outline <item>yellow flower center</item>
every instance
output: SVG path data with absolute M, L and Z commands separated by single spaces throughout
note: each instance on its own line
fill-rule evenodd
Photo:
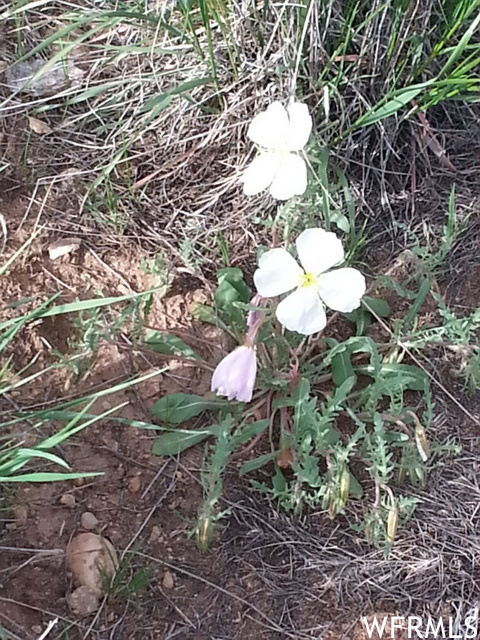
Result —
M 318 284 L 318 277 L 312 273 L 308 272 L 303 274 L 300 277 L 299 287 L 316 287 Z

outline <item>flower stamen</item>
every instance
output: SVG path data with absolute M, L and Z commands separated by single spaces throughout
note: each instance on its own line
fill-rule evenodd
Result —
M 310 287 L 316 287 L 318 284 L 318 277 L 313 274 L 314 273 L 308 272 L 303 274 L 300 277 L 299 283 L 299 287 L 303 288 Z

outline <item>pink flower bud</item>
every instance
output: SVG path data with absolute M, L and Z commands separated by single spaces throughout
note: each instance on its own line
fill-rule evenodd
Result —
M 222 396 L 227 396 L 229 400 L 235 399 L 242 402 L 250 402 L 252 398 L 256 378 L 257 366 L 256 355 L 254 347 L 244 345 L 237 348 L 226 356 L 218 365 L 214 372 L 211 383 L 211 390 Z
M 263 312 L 259 310 L 250 310 L 247 315 L 246 323 L 248 329 L 252 329 L 262 316 Z M 259 306 L 263 298 L 258 293 L 251 299 L 250 304 L 257 307 Z

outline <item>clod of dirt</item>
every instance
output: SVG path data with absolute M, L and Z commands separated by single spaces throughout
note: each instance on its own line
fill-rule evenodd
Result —
M 141 487 L 141 479 L 138 475 L 131 477 L 128 483 L 128 491 L 131 493 L 138 493 Z
M 67 548 L 66 554 L 67 566 L 72 573 L 74 579 L 79 585 L 87 587 L 95 596 L 100 597 L 104 591 L 104 579 L 112 576 L 115 572 L 118 562 L 117 554 L 112 544 L 107 540 L 101 536 L 93 533 L 81 533 L 74 537 L 70 542 Z
M 61 238 L 49 245 L 48 249 L 49 257 L 52 261 L 64 255 L 66 255 L 74 251 L 78 250 L 81 245 L 81 238 L 69 237 L 71 238 Z
M 95 529 L 99 523 L 98 519 L 96 517 L 93 513 L 87 511 L 82 514 L 81 519 L 81 524 L 84 529 L 91 530 Z
M 162 537 L 162 533 L 160 529 L 157 525 L 153 525 L 151 533 L 149 539 L 150 542 L 156 542 Z
M 53 131 L 49 125 L 45 122 L 39 119 L 32 116 L 28 116 L 29 125 L 30 129 L 35 133 L 42 135 L 46 135 L 52 133 Z
M 18 526 L 22 526 L 26 524 L 28 519 L 28 510 L 26 506 L 20 505 L 15 507 L 12 511 L 12 515 L 15 521 Z
M 174 588 L 174 577 L 172 573 L 168 570 L 166 570 L 163 575 L 162 581 L 162 585 L 165 589 L 170 590 Z
M 60 501 L 61 504 L 69 508 L 74 508 L 76 503 L 75 497 L 74 495 L 69 493 L 66 493 L 61 496 Z
M 95 613 L 99 607 L 99 599 L 95 594 L 91 592 L 89 588 L 85 586 L 80 586 L 71 594 L 69 600 L 71 609 L 75 615 L 79 618 L 87 617 Z

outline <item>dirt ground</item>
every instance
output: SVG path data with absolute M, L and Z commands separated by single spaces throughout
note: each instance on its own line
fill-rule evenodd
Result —
M 479 582 L 477 509 L 480 491 L 477 485 L 479 396 L 465 396 L 460 382 L 450 375 L 448 359 L 439 352 L 438 365 L 444 386 L 461 401 L 464 411 L 435 386 L 436 415 L 434 424 L 439 442 L 462 443 L 462 453 L 445 457 L 432 471 L 425 491 L 411 491 L 423 499 L 410 523 L 404 528 L 388 560 L 347 527 L 342 518 L 331 522 L 323 513 L 309 512 L 295 519 L 279 511 L 275 504 L 253 492 L 246 479 L 239 479 L 234 466 L 227 474 L 222 506 L 229 509 L 207 553 L 199 553 L 191 533 L 202 495 L 199 477 L 203 447 L 195 447 L 176 459 L 163 459 L 151 454 L 155 433 L 103 420 L 62 445 L 61 454 L 75 471 L 102 471 L 102 476 L 82 481 L 2 487 L 0 622 L 12 638 L 37 639 L 53 619 L 59 619 L 49 638 L 186 639 L 244 640 L 365 638 L 360 615 L 431 612 L 460 617 L 477 601 Z M 118 295 L 150 288 L 153 277 L 140 268 L 139 250 L 128 245 L 91 251 L 84 240 L 79 250 L 52 261 L 46 249 L 58 236 L 46 227 L 0 283 L 0 298 L 6 303 L 25 298 L 25 312 L 59 291 L 63 302 L 94 295 L 100 287 L 105 295 Z M 85 513 L 94 514 L 95 530 L 109 539 L 122 556 L 122 574 L 95 616 L 76 620 L 71 607 L 72 579 L 65 565 L 65 549 L 74 535 L 84 529 Z M 13 400 L 23 407 L 54 403 L 56 399 L 84 393 L 140 373 L 164 369 L 168 359 L 132 350 L 119 339 L 103 343 L 88 373 L 72 385 L 64 369 L 52 371 L 26 387 Z M 210 292 L 204 282 L 191 277 L 174 279 L 166 297 L 156 296 L 149 320 L 155 328 L 189 332 L 191 342 L 210 363 L 226 348 L 217 330 L 193 323 L 189 313 L 193 300 L 208 299 Z M 106 397 L 99 408 L 104 411 L 126 401 L 122 417 L 152 421 L 151 406 L 163 394 L 174 391 L 207 392 L 210 372 L 197 372 L 179 363 L 131 390 Z M 13 367 L 19 369 L 35 355 L 37 371 L 55 360 L 55 351 L 67 356 L 77 329 L 63 316 L 30 326 L 15 344 Z M 3 183 L 1 205 L 9 230 L 6 259 L 33 233 L 32 215 L 24 219 L 29 197 L 12 183 Z M 478 307 L 480 265 L 470 265 L 460 274 L 460 260 L 440 286 L 461 315 Z M 144 584 L 137 592 L 134 581 L 143 578 Z M 2 320 L 13 310 L 2 312 Z M 355 519 L 354 503 L 350 515 Z

